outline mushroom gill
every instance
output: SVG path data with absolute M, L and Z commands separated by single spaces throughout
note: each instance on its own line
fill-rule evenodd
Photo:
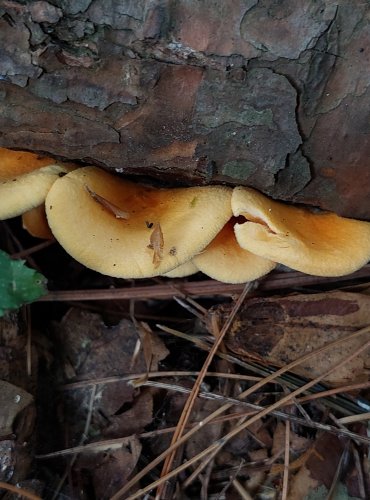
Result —
M 370 258 L 370 223 L 341 217 L 333 213 L 314 213 L 310 210 L 286 204 L 272 200 L 251 188 L 243 187 L 237 187 L 233 190 L 231 203 L 234 216 L 242 216 L 246 219 L 244 223 L 236 224 L 234 229 L 237 241 L 241 247 L 261 257 L 277 262 L 304 273 L 320 276 L 339 276 L 351 273 L 363 266 Z

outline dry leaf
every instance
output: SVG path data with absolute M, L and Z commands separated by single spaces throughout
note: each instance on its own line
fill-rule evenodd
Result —
M 121 449 L 102 452 L 92 455 L 86 455 L 80 456 L 76 464 L 76 470 L 82 475 L 87 469 L 93 481 L 95 497 L 104 500 L 111 498 L 116 491 L 126 484 L 127 480 L 134 470 L 137 464 L 141 450 L 141 444 L 138 438 L 132 437 L 129 446 L 121 445 Z
M 94 380 L 114 377 L 118 379 L 113 382 L 100 383 L 97 387 L 97 393 L 94 402 L 94 432 L 110 437 L 117 437 L 139 432 L 152 421 L 152 410 L 151 393 L 136 389 L 130 385 L 129 380 L 119 380 L 120 376 L 124 377 L 129 374 L 145 373 L 148 368 L 142 346 L 133 366 L 131 361 L 138 337 L 136 329 L 132 322 L 123 319 L 116 326 L 106 326 L 99 315 L 78 309 L 70 309 L 60 322 L 53 327 L 54 334 L 63 346 L 64 358 L 72 368 L 74 373 L 74 381 L 83 380 Z M 64 405 L 74 418 L 70 420 L 69 432 L 72 437 L 81 435 L 83 428 L 91 395 L 91 385 L 77 389 L 66 391 Z M 153 332 L 150 337 L 151 345 L 151 368 L 156 372 L 159 362 L 169 353 L 162 342 Z
M 153 352 L 152 337 L 153 333 L 149 325 L 145 322 L 141 322 L 137 327 L 137 331 L 141 341 L 147 371 L 150 372 L 153 356 Z
M 125 212 L 115 205 L 104 198 L 93 191 L 86 185 L 86 189 L 93 199 L 99 203 L 117 218 L 126 220 L 130 217 L 129 213 Z
M 329 293 L 293 295 L 287 297 L 253 298 L 245 302 L 233 323 L 225 342 L 227 348 L 242 357 L 256 359 L 262 362 L 282 366 L 292 361 L 370 324 L 370 297 L 360 294 L 341 292 L 329 292 Z M 314 356 L 292 370 L 293 372 L 310 379 L 318 376 L 363 345 L 370 337 L 369 333 L 348 342 L 343 342 L 328 350 Z M 337 385 L 367 381 L 369 379 L 370 353 L 366 351 L 361 354 L 328 376 L 324 381 Z M 227 305 L 217 309 L 225 318 L 230 313 Z
M 153 263 L 155 268 L 158 267 L 163 257 L 164 238 L 160 223 L 155 223 L 154 228 L 150 236 L 150 245 L 147 247 L 153 249 Z
M 343 457 L 346 452 L 346 441 L 343 439 L 328 433 L 324 433 L 318 436 L 313 447 L 309 450 L 310 454 L 296 475 L 292 476 L 288 498 L 290 500 L 299 500 L 303 498 L 328 498 L 328 493 L 336 476 L 338 466 Z M 346 477 L 345 486 L 342 482 L 337 484 L 335 498 L 358 498 L 360 495 L 358 489 L 358 477 L 354 464 L 346 464 Z M 339 494 L 341 489 L 344 494 Z
M 16 386 L 5 381 L 0 381 L 0 437 L 7 435 L 12 433 L 13 422 L 18 414 L 33 401 L 33 396 L 19 387 Z
M 300 500 L 307 497 L 311 492 L 317 489 L 319 485 L 319 481 L 311 477 L 309 470 L 305 466 L 300 469 L 300 471 L 291 479 L 288 500 Z
M 266 472 L 262 470 L 257 470 L 252 473 L 249 478 L 245 483 L 245 485 L 248 491 L 253 494 L 256 493 L 259 488 L 263 483 L 265 479 Z M 252 450 L 248 451 L 250 461 L 254 462 L 265 461 L 268 457 L 268 453 L 267 449 L 261 448 L 262 449 Z

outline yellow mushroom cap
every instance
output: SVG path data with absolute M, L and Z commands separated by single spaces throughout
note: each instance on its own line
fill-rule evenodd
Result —
M 49 190 L 54 182 L 71 169 L 67 166 L 52 164 L 38 169 L 20 176 L 16 176 L 8 180 L 0 181 L 0 220 L 2 220 L 17 216 L 43 203 Z
M 199 272 L 199 270 L 192 261 L 189 261 L 185 263 L 164 274 L 163 276 L 165 277 L 172 278 L 180 278 L 189 276 Z
M 234 229 L 235 220 L 231 219 L 224 227 L 211 243 L 206 247 L 204 251 L 192 258 L 194 263 L 200 271 L 214 279 L 227 283 L 243 283 L 248 281 L 252 281 L 268 273 L 277 265 L 271 261 L 258 256 L 240 247 L 235 238 Z
M 234 216 L 244 216 L 247 221 L 234 227 L 236 238 L 241 247 L 264 258 L 283 264 L 304 273 L 321 276 L 339 276 L 351 273 L 364 265 L 370 258 L 370 223 L 340 217 L 333 213 L 314 213 L 309 210 L 274 201 L 250 188 L 238 187 L 233 190 L 232 199 L 232 207 Z
M 103 274 L 124 278 L 141 278 L 164 274 L 190 260 L 197 253 L 203 250 L 216 235 L 231 216 L 231 189 L 217 186 L 167 189 L 155 189 L 121 179 L 95 167 L 86 167 L 74 171 L 55 182 L 47 195 L 46 210 L 49 225 L 55 237 L 70 255 L 86 266 Z M 116 218 L 115 210 L 127 214 L 127 218 Z
M 43 204 L 30 210 L 22 214 L 22 224 L 23 228 L 29 232 L 33 236 L 38 238 L 47 239 L 53 239 L 53 235 L 48 225 L 45 210 L 45 205 Z
M 54 181 L 62 175 L 72 170 L 76 166 L 69 164 L 57 163 L 51 158 L 40 156 L 36 154 L 23 151 L 15 151 L 3 148 L 0 148 L 0 220 L 17 216 L 43 203 L 47 193 Z

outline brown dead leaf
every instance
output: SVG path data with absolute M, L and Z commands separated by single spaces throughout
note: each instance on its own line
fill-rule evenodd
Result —
M 35 349 L 27 350 L 27 333 L 19 313 L 13 312 L 6 315 L 0 318 L 0 380 L 4 380 L 27 391 L 32 392 L 35 386 L 37 375 L 37 354 Z M 31 377 L 27 371 L 27 355 L 31 353 Z
M 164 236 L 161 228 L 160 223 L 155 223 L 153 230 L 150 236 L 150 243 L 147 247 L 153 250 L 153 263 L 155 268 L 157 268 L 163 258 Z
M 309 493 L 318 488 L 319 482 L 315 479 L 311 477 L 310 472 L 306 467 L 302 467 L 296 475 L 291 479 L 288 500 L 301 500 L 307 497 Z
M 152 409 L 151 392 L 138 389 L 133 387 L 128 381 L 119 379 L 119 377 L 134 373 L 147 373 L 147 365 L 142 347 L 132 366 L 131 362 L 138 337 L 137 331 L 131 321 L 124 320 L 112 327 L 106 326 L 99 315 L 72 308 L 54 328 L 59 341 L 63 347 L 64 363 L 68 368 L 68 373 L 74 373 L 74 381 L 92 381 L 90 386 L 64 392 L 64 403 L 68 414 L 72 416 L 70 433 L 77 438 L 82 432 L 88 409 L 88 403 L 94 381 L 112 377 L 118 378 L 112 383 L 101 381 L 97 386 L 93 409 L 93 423 L 95 432 L 110 437 L 126 436 L 131 433 L 141 432 L 144 426 L 152 421 Z M 151 368 L 157 371 L 159 363 L 168 353 L 161 340 L 153 333 L 150 337 L 152 357 Z
M 290 463 L 291 479 L 288 498 L 290 500 L 300 500 L 303 498 L 327 498 L 327 494 L 336 478 L 338 467 L 344 464 L 344 472 L 343 476 L 344 482 L 337 485 L 338 493 L 338 498 L 365 498 L 360 493 L 358 472 L 352 458 L 348 459 L 347 452 L 347 440 L 325 432 L 320 434 L 312 445 L 294 461 Z M 282 473 L 284 468 L 283 464 L 274 464 L 271 470 L 272 473 Z M 347 491 L 345 495 L 340 495 L 338 491 L 342 489 Z M 295 474 L 293 474 L 295 470 L 299 471 Z
M 30 404 L 33 402 L 33 396 L 19 387 L 4 381 L 0 381 L 0 437 L 8 435 L 13 432 L 13 424 L 15 419 L 20 412 Z
M 190 437 L 185 446 L 185 453 L 188 459 L 199 453 L 211 443 L 219 439 L 222 428 L 221 422 L 216 424 L 205 426 L 194 435 Z M 205 400 L 207 401 L 198 401 L 194 406 L 191 420 L 194 422 L 200 422 L 213 411 L 214 411 L 218 408 L 218 404 L 213 401 Z
M 146 363 L 147 371 L 150 371 L 153 357 L 153 346 L 151 340 L 152 331 L 147 323 L 141 321 L 138 331 L 140 338 L 143 351 L 144 357 Z
M 105 438 L 113 438 L 124 437 L 143 432 L 144 428 L 152 422 L 153 406 L 153 400 L 152 391 L 144 390 L 134 398 L 129 408 L 121 412 L 119 411 L 115 414 L 109 416 L 109 424 L 103 429 L 102 433 Z
M 269 449 L 272 447 L 273 439 L 271 436 L 271 434 L 264 424 L 263 420 L 258 420 L 250 425 L 248 428 L 251 433 L 262 443 L 263 443 L 265 447 Z
M 323 346 L 370 324 L 370 297 L 360 294 L 341 292 L 329 292 L 312 295 L 294 295 L 286 297 L 258 298 L 247 299 L 238 314 L 225 341 L 227 348 L 242 357 L 256 359 L 261 362 L 282 366 Z M 369 337 L 365 335 L 349 342 L 344 342 L 329 351 L 317 355 L 296 367 L 292 372 L 310 379 L 318 376 L 361 346 Z M 369 379 L 370 353 L 365 352 L 340 368 L 336 370 L 324 380 L 328 383 L 339 385 L 366 381 Z M 218 309 L 222 314 L 229 314 L 229 306 L 223 306 Z
M 15 419 L 20 412 L 30 404 L 33 402 L 33 396 L 19 387 L 16 386 L 5 381 L 0 381 L 0 437 L 8 435 L 13 432 L 13 424 Z
M 129 213 L 124 211 L 106 199 L 99 195 L 93 191 L 86 185 L 85 186 L 85 187 L 87 191 L 91 196 L 94 200 L 101 204 L 105 209 L 116 217 L 116 218 L 128 220 L 130 216 Z
M 36 410 L 33 401 L 32 393 L 35 389 L 38 373 L 36 348 L 27 349 L 27 334 L 20 312 L 11 312 L 0 318 L 0 449 L 0 479 L 6 482 L 11 480 L 19 483 L 30 474 L 32 460 Z M 27 371 L 27 358 L 29 354 L 31 359 L 31 376 Z M 33 329 L 33 342 L 37 333 Z M 4 438 L 9 435 L 9 440 Z
M 254 494 L 262 483 L 263 483 L 266 475 L 266 471 L 258 470 L 253 472 L 250 477 L 245 483 L 247 490 L 252 494 Z M 251 450 L 248 454 L 251 461 L 262 461 L 268 459 L 268 453 L 267 449 L 261 448 L 257 450 Z
M 345 448 L 345 440 L 341 439 L 334 435 L 327 433 L 322 433 L 316 440 L 314 446 L 314 452 L 310 454 L 309 458 L 307 459 L 306 466 L 309 471 L 311 476 L 319 482 L 319 484 L 324 484 L 328 489 L 330 488 L 343 452 Z
M 122 449 L 87 456 L 83 454 L 78 460 L 76 466 L 77 471 L 81 470 L 82 475 L 87 468 L 89 470 L 93 480 L 95 497 L 103 500 L 112 497 L 115 492 L 126 484 L 128 478 L 135 468 L 141 452 L 141 445 L 138 438 L 133 437 L 129 446 L 122 446 Z

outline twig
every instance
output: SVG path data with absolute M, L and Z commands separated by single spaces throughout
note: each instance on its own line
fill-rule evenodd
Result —
M 181 297 L 174 296 L 173 299 L 180 305 L 189 312 L 199 319 L 203 320 L 204 316 L 204 313 L 199 312 L 196 308 L 191 305 L 187 303 L 186 299 L 182 299 Z
M 232 480 L 232 484 L 236 490 L 239 494 L 242 500 L 252 500 L 252 498 L 242 485 L 237 479 Z
M 0 481 L 0 489 L 4 489 L 11 492 L 23 497 L 32 500 L 43 500 L 39 496 L 34 494 L 23 488 L 18 487 L 14 485 L 12 485 L 2 481 Z
M 364 477 L 362 469 L 360 457 L 357 449 L 352 443 L 352 452 L 355 460 L 355 464 L 358 477 L 358 484 L 360 496 L 360 498 L 364 499 L 366 498 L 365 483 Z
M 290 421 L 301 425 L 307 427 L 333 433 L 333 434 L 346 436 L 356 441 L 360 441 L 370 445 L 370 437 L 364 436 L 351 432 L 342 424 L 339 429 L 329 424 L 325 424 L 313 421 L 312 419 L 307 419 L 277 410 L 273 410 L 271 414 L 281 419 Z M 247 408 L 253 410 L 245 414 L 245 412 L 236 414 L 234 418 L 241 418 L 245 416 L 248 416 L 266 408 L 262 406 L 237 399 L 220 395 L 220 394 L 200 392 L 198 396 L 206 399 L 222 401 L 233 406 L 238 406 Z M 190 389 L 181 386 L 151 381 L 146 381 L 143 385 L 184 393 L 190 393 Z M 286 404 L 291 405 L 291 400 Z M 144 437 L 142 434 L 138 437 Z M 336 422 L 338 425 L 338 421 L 336 418 Z M 204 420 L 202 425 L 205 425 Z
M 93 386 L 90 395 L 88 411 L 87 417 L 85 423 L 84 430 L 80 439 L 79 447 L 86 441 L 91 421 L 93 408 L 95 400 L 96 392 L 96 386 Z M 66 469 L 58 484 L 56 489 L 52 497 L 52 500 L 55 500 L 58 496 L 61 489 L 66 479 L 68 474 L 68 470 Z M 78 456 L 78 453 L 75 453 L 70 461 L 69 468 L 71 468 L 75 462 Z
M 207 423 L 209 422 L 229 409 L 233 405 L 229 404 L 226 404 L 212 413 L 201 422 L 194 427 L 186 434 L 181 437 L 178 442 L 171 446 L 156 458 L 134 477 L 111 498 L 111 500 L 118 500 L 138 482 L 143 477 L 155 467 L 174 449 L 181 445 Z M 295 360 L 266 377 L 262 380 L 246 391 L 239 395 L 240 399 L 247 397 L 251 393 L 277 378 L 284 373 L 290 370 L 294 367 L 323 352 L 331 348 L 333 348 L 345 341 L 349 341 L 357 337 L 370 332 L 370 327 L 366 327 L 351 334 L 346 337 L 343 337 L 325 345 Z M 292 393 L 291 397 L 295 397 L 295 393 Z M 303 390 L 307 389 L 307 383 Z
M 95 385 L 115 383 L 143 378 L 146 376 L 149 378 L 158 378 L 199 376 L 200 371 L 158 371 L 160 372 L 139 373 L 119 376 L 100 378 L 83 381 L 75 382 L 63 385 L 59 390 L 72 390 Z M 257 381 L 261 380 L 261 377 L 229 373 L 217 372 L 207 372 L 207 377 L 211 377 L 240 380 L 249 381 Z
M 18 252 L 12 254 L 11 257 L 14 259 L 19 259 L 26 258 L 31 255 L 48 247 L 55 243 L 55 239 L 51 239 L 51 240 L 44 241 L 31 247 Z
M 226 435 L 214 443 L 187 462 L 181 465 L 156 481 L 152 483 L 130 496 L 127 500 L 133 500 L 150 491 L 155 488 L 160 484 L 170 479 L 187 468 L 196 461 L 202 460 L 216 449 L 221 450 L 223 446 L 244 429 L 268 414 L 272 411 L 279 408 L 289 402 L 294 397 L 321 381 L 321 379 L 326 377 L 349 362 L 370 346 L 370 340 L 340 362 L 330 368 L 319 376 L 294 391 L 250 418 L 241 425 L 233 429 Z M 120 491 L 115 494 L 113 498 L 120 498 L 124 490 L 127 491 L 132 485 L 133 480 L 131 480 Z M 182 444 L 184 438 L 188 436 L 189 433 L 183 436 L 176 445 Z M 370 331 L 368 327 L 362 330 L 362 333 Z M 135 485 L 137 477 L 141 474 L 138 474 L 135 479 Z M 150 465 L 156 462 L 154 460 Z M 257 382 L 256 386 L 260 385 Z
M 151 438 L 175 432 L 175 427 L 171 427 L 145 432 L 137 435 L 133 435 L 122 438 L 117 438 L 106 440 L 93 442 L 85 445 L 78 446 L 44 454 L 36 455 L 35 459 L 43 459 L 56 458 L 79 453 L 95 453 L 97 452 L 118 449 L 125 445 L 128 446 L 134 438 L 138 438 L 142 439 Z M 255 413 L 255 411 L 242 413 L 236 413 L 214 419 L 209 425 L 221 423 L 238 419 L 242 416 L 248 416 Z M 197 424 L 188 424 L 189 429 L 190 428 Z M 370 437 L 366 442 L 370 443 Z
M 313 421 L 308 413 L 298 401 L 295 397 L 293 400 L 293 402 L 294 404 L 303 417 L 309 422 Z
M 216 500 L 220 500 L 225 498 L 225 495 L 235 479 L 237 478 L 241 470 L 244 466 L 244 459 L 242 459 L 238 466 L 235 469 L 234 473 L 230 476 L 229 475 L 228 481 L 218 495 L 217 494 Z
M 342 424 L 347 424 L 370 419 L 370 412 L 366 412 L 361 414 L 353 415 L 347 417 L 339 418 L 338 421 L 339 422 Z
M 364 383 L 353 384 L 342 386 L 337 387 L 327 390 L 301 397 L 296 400 L 300 403 L 305 403 L 313 400 L 330 396 L 340 393 L 340 394 L 370 387 L 370 382 L 362 382 Z
M 189 420 L 191 413 L 193 407 L 208 369 L 213 359 L 223 340 L 224 336 L 230 327 L 237 313 L 253 285 L 249 283 L 245 286 L 243 291 L 236 302 L 230 315 L 220 332 L 217 332 L 216 339 L 204 363 L 191 392 L 185 404 L 179 419 L 176 430 L 171 441 L 171 445 L 175 444 L 181 437 L 186 425 Z M 161 475 L 166 475 L 171 469 L 172 463 L 175 457 L 176 450 L 173 450 L 166 458 L 163 467 Z M 162 487 L 158 489 L 156 498 L 159 499 L 163 491 Z
M 284 464 L 283 483 L 282 494 L 281 496 L 282 500 L 286 500 L 287 499 L 288 489 L 289 471 L 290 457 L 290 422 L 286 420 L 285 425 L 285 449 Z
M 7 234 L 10 238 L 14 246 L 14 247 L 18 248 L 18 252 L 16 253 L 12 253 L 11 256 L 15 259 L 14 255 L 18 255 L 19 252 L 23 252 L 25 250 L 24 249 L 21 243 L 12 230 L 6 221 L 3 221 L 2 224 Z M 36 263 L 32 257 L 32 256 L 27 253 L 25 257 L 30 266 L 35 269 L 39 271 L 41 271 L 40 270 Z
M 204 475 L 200 478 L 201 482 L 201 493 L 200 491 L 201 500 L 208 500 L 209 498 L 209 491 L 208 493 L 211 476 L 214 466 L 214 461 L 212 460 L 207 466 L 207 468 Z M 185 489 L 184 485 L 182 489 Z
M 196 282 L 182 282 L 175 285 L 170 282 L 163 283 L 163 284 L 100 290 L 89 290 L 51 291 L 46 295 L 40 298 L 39 301 L 79 301 L 128 300 L 132 299 L 143 300 L 152 300 L 154 296 L 156 300 L 167 299 L 171 299 L 175 296 L 183 297 L 188 295 L 197 296 L 232 296 L 242 292 L 244 284 L 227 284 L 218 282 L 214 280 L 205 280 Z M 336 284 L 362 278 L 370 278 L 370 264 L 352 274 L 341 277 L 329 278 L 306 275 L 298 272 L 278 273 L 272 273 L 265 278 L 259 281 L 259 289 L 263 291 L 279 290 L 290 289 L 296 287 L 313 286 L 331 283 Z
M 320 399 L 329 396 L 348 391 L 370 387 L 370 382 L 362 383 L 338 387 L 325 391 L 319 391 L 322 385 L 313 390 L 318 391 L 313 394 L 302 397 L 296 400 L 297 404 L 316 399 Z M 267 366 L 262 367 L 255 362 L 245 362 L 234 356 L 219 351 L 215 354 L 220 358 L 249 370 L 251 370 L 265 376 L 275 370 L 275 367 L 271 369 Z M 327 405 L 345 414 L 349 413 L 347 406 L 349 404 L 356 407 L 356 410 L 352 408 L 352 412 L 355 411 L 360 407 L 365 410 L 370 408 L 370 404 L 366 405 L 366 401 L 357 400 L 344 401 L 340 398 L 329 398 L 326 402 Z M 194 336 L 157 324 L 156 327 L 166 332 L 187 340 L 192 343 L 201 350 L 210 351 L 210 346 L 206 342 Z M 283 377 L 276 377 L 273 382 L 292 388 L 297 388 L 302 379 L 298 378 L 290 373 L 290 374 Z M 263 377 L 259 380 L 265 380 Z
M 26 342 L 26 364 L 27 376 L 31 378 L 32 372 L 32 318 L 30 309 L 30 305 L 25 305 L 23 309 L 24 310 L 26 330 L 27 339 Z
M 90 443 L 85 445 L 81 445 L 49 453 L 37 455 L 34 457 L 37 459 L 43 459 L 58 458 L 64 456 L 72 455 L 76 455 L 82 453 L 97 453 L 101 451 L 106 451 L 119 449 L 123 446 L 128 446 L 134 438 L 136 436 L 127 436 L 129 437 L 119 438 L 95 442 Z M 152 432 L 148 432 L 140 436 L 141 438 L 146 437 L 152 437 L 145 434 L 152 434 Z M 167 428 L 166 431 L 170 431 Z
M 184 481 L 183 486 L 182 484 L 184 490 L 189 486 L 191 485 L 194 480 L 198 477 L 200 473 L 214 461 L 214 457 L 216 456 L 216 453 L 211 453 L 206 459 L 202 461 L 189 477 Z
M 344 464 L 347 459 L 348 452 L 349 446 L 349 442 L 347 442 L 339 460 L 332 482 L 331 486 L 325 500 L 332 500 L 334 497 L 335 491 L 342 471 Z

